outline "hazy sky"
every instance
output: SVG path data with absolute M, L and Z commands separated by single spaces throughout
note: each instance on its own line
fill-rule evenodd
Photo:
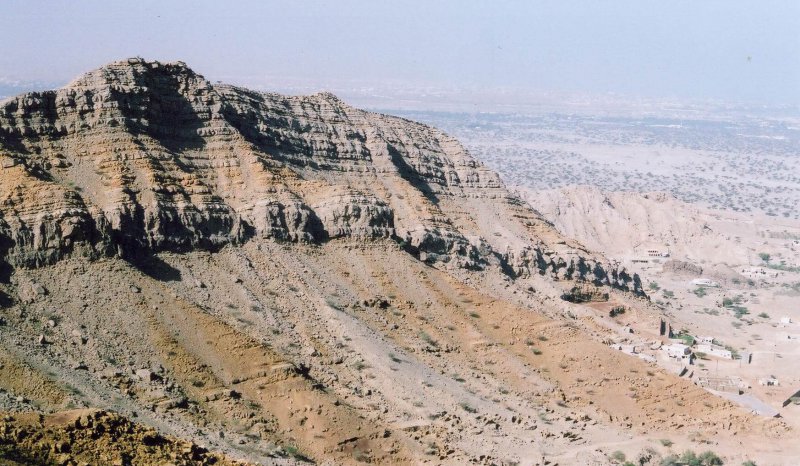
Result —
M 0 77 L 65 82 L 82 72 L 116 59 L 134 56 L 163 60 L 182 60 L 210 79 L 256 82 L 260 76 L 275 82 L 299 80 L 314 83 L 353 81 L 379 86 L 390 82 L 441 87 L 472 86 L 597 93 L 611 92 L 649 97 L 675 97 L 800 104 L 800 0 L 635 0 L 471 1 L 467 0 L 387 1 L 372 0 L 302 1 L 106 1 L 73 0 L 67 1 L 3 0 L 0 4 Z

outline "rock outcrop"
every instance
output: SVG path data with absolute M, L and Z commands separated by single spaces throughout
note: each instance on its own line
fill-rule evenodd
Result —
M 211 83 L 181 63 L 164 64 L 132 58 L 89 72 L 60 90 L 25 94 L 0 104 L 0 241 L 8 267 L 38 267 L 70 256 L 139 258 L 160 251 L 214 250 L 255 237 L 315 243 L 340 238 L 368 239 L 395 238 L 428 263 L 475 269 L 498 266 L 514 277 L 536 272 L 562 279 L 585 280 L 639 292 L 635 277 L 601 264 L 601 258 L 578 256 L 546 221 L 507 191 L 498 176 L 470 156 L 453 138 L 423 124 L 355 109 L 328 93 L 297 97 L 261 93 Z
M 694 277 L 698 277 L 702 275 L 703 269 L 701 266 L 690 262 L 671 259 L 664 262 L 663 267 L 663 271 L 679 275 Z
M 321 221 L 327 238 L 353 237 L 358 238 L 389 238 L 395 236 L 394 225 L 394 213 L 391 207 L 385 202 L 371 195 L 349 190 L 342 192 L 328 192 L 319 203 L 312 208 Z
M 152 429 L 134 423 L 119 414 L 97 410 L 84 409 L 61 412 L 45 416 L 31 413 L 23 414 L 4 415 L 0 421 L 0 456 L 5 464 L 17 465 L 30 464 L 190 464 L 242 465 L 246 463 L 232 461 L 195 444 L 164 436 Z

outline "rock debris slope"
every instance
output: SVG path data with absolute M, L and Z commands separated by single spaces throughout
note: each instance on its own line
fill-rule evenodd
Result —
M 640 318 L 658 320 L 642 295 L 638 278 L 563 236 L 450 137 L 426 125 L 351 108 L 331 94 L 290 97 L 213 84 L 183 65 L 130 59 L 92 71 L 56 91 L 26 94 L 0 103 L 0 241 L 3 262 L 0 289 L 0 408 L 10 412 L 4 432 L 29 432 L 37 422 L 18 423 L 20 411 L 51 413 L 77 408 L 104 409 L 235 459 L 265 464 L 422 463 L 607 464 L 609 451 L 619 449 L 656 459 L 652 438 L 670 437 L 680 446 L 712 436 L 724 446 L 755 436 L 783 439 L 785 426 L 777 421 L 762 421 L 672 375 L 605 346 L 608 328 L 597 325 L 590 308 L 559 299 L 572 288 L 637 308 Z M 117 460 L 141 465 L 170 453 L 131 437 Z M 58 432 L 13 454 L 40 457 L 43 442 L 64 437 Z M 78 461 L 95 453 L 59 452 L 59 460 Z

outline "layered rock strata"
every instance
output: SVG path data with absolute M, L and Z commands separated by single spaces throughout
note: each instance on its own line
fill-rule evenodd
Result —
M 475 269 L 497 266 L 513 277 L 539 272 L 557 279 L 584 280 L 640 292 L 638 279 L 568 242 L 526 204 L 508 193 L 497 175 L 470 156 L 456 140 L 437 130 L 411 121 L 354 109 L 328 93 L 305 96 L 282 96 L 211 83 L 181 63 L 161 63 L 132 58 L 92 71 L 59 90 L 26 94 L 0 103 L 0 242 L 7 268 L 43 266 L 74 255 L 97 257 L 115 255 L 134 260 L 161 251 L 214 250 L 255 237 L 315 243 L 341 238 L 364 239 L 394 238 L 428 263 Z

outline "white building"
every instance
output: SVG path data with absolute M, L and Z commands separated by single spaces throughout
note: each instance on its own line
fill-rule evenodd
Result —
M 658 258 L 665 258 L 670 257 L 670 251 L 665 246 L 657 244 L 650 244 L 646 245 L 639 245 L 634 248 L 634 256 L 632 259 L 632 263 L 641 263 L 658 262 Z
M 691 283 L 696 286 L 711 287 L 719 287 L 719 283 L 709 279 L 705 278 L 696 278 L 698 279 L 693 279 Z
M 683 359 L 687 357 L 691 354 L 691 349 L 686 345 L 678 343 L 672 343 L 674 344 L 665 345 L 661 348 L 667 355 L 668 357 L 672 358 Z
M 770 378 L 759 379 L 759 384 L 763 386 L 779 386 L 779 380 L 773 377 L 768 377 Z

